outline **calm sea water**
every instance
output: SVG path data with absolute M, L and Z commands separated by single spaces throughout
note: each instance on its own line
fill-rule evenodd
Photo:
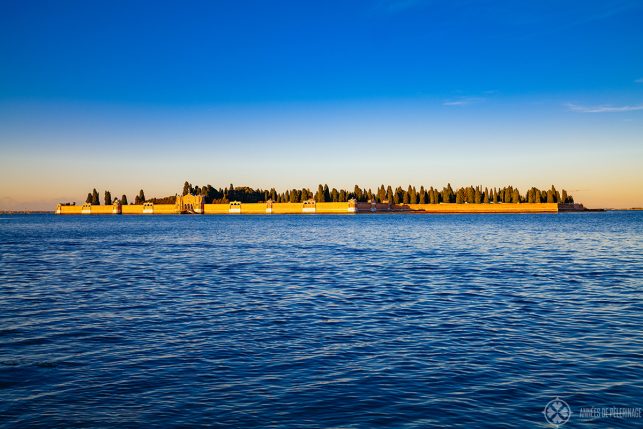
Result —
M 610 212 L 548 215 L 195 216 L 113 216 L 65 217 L 50 215 L 0 216 L 0 427 L 185 427 L 194 426 L 330 428 L 415 427 L 547 427 L 542 412 L 547 402 L 558 396 L 568 402 L 573 412 L 569 427 L 641 427 L 643 419 L 582 421 L 578 416 L 580 407 L 643 407 L 643 212 Z

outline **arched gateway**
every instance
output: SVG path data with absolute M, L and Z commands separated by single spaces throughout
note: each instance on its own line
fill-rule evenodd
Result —
M 202 214 L 204 211 L 204 200 L 203 196 L 199 195 L 189 195 L 177 196 L 176 199 L 176 205 L 178 213 L 187 213 Z

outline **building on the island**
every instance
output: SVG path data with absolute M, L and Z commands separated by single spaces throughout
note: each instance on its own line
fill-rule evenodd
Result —
M 202 214 L 204 211 L 204 197 L 200 195 L 195 195 L 187 194 L 189 195 L 177 196 L 176 201 L 177 211 L 180 213 L 191 213 Z

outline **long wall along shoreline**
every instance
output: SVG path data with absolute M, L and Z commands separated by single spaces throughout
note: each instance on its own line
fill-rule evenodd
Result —
M 81 206 L 58 204 L 55 213 L 63 215 L 96 214 L 257 214 L 345 214 L 399 212 L 412 213 L 556 213 L 560 211 L 576 211 L 583 210 L 583 206 L 579 204 L 545 203 L 504 203 L 470 204 L 447 203 L 431 204 L 395 204 L 368 202 L 359 202 L 352 200 L 345 202 L 317 202 L 313 199 L 299 203 L 276 203 L 271 201 L 256 203 L 244 203 L 237 201 L 220 204 L 205 204 L 202 195 L 189 195 L 177 196 L 175 204 L 155 204 L 149 201 L 142 204 L 121 205 L 119 201 L 115 201 L 112 205 L 94 205 L 87 202 Z

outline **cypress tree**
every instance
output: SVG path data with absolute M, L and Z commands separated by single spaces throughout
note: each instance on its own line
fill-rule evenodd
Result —
M 94 188 L 92 192 L 92 202 L 91 200 L 92 205 L 100 205 L 100 202 L 99 195 L 96 189 Z
M 456 193 L 456 195 L 455 202 L 458 204 L 463 204 L 465 201 L 465 197 L 464 190 L 461 188 L 459 188 Z
M 382 203 L 387 198 L 386 195 L 386 191 L 384 185 L 382 184 L 380 188 L 378 190 L 378 202 Z
M 518 189 L 514 189 L 512 195 L 512 203 L 519 203 L 520 201 L 520 195 Z
M 386 195 L 386 199 L 387 199 L 389 204 L 393 204 L 394 202 L 394 194 L 391 186 L 389 185 L 387 188 Z
M 442 191 L 442 201 L 445 202 L 450 202 L 450 197 L 448 189 L 445 186 Z
M 409 190 L 403 192 L 402 204 L 409 204 L 410 200 L 410 196 L 408 191 Z
M 315 197 L 316 202 L 325 202 L 325 198 L 323 185 L 319 183 L 318 188 Z
M 112 200 L 110 191 L 107 191 L 106 189 L 104 196 L 105 205 L 112 205 Z
M 449 202 L 453 203 L 454 201 L 455 203 L 455 193 L 450 184 L 448 184 L 449 198 Z
M 86 201 L 84 202 L 88 203 L 92 203 L 93 197 L 92 198 L 92 193 L 88 193 L 87 196 Z
M 547 197 L 547 203 L 555 203 L 555 199 L 554 194 L 551 189 L 546 193 Z
M 358 185 L 355 185 L 354 188 L 354 197 L 357 201 L 361 201 L 362 199 L 362 191 Z
M 121 198 L 121 204 L 124 205 L 128 205 L 128 202 L 127 197 L 124 193 Z
M 138 195 L 139 200 L 139 204 L 143 204 L 146 200 L 145 195 L 143 190 L 141 189 L 139 192 L 139 197 Z
M 465 193 L 465 201 L 468 203 L 474 203 L 475 201 L 475 192 L 473 187 L 471 186 L 470 186 L 466 188 Z
M 337 189 L 335 188 L 333 188 L 331 192 L 331 201 L 334 202 L 338 202 L 339 200 L 339 193 Z

